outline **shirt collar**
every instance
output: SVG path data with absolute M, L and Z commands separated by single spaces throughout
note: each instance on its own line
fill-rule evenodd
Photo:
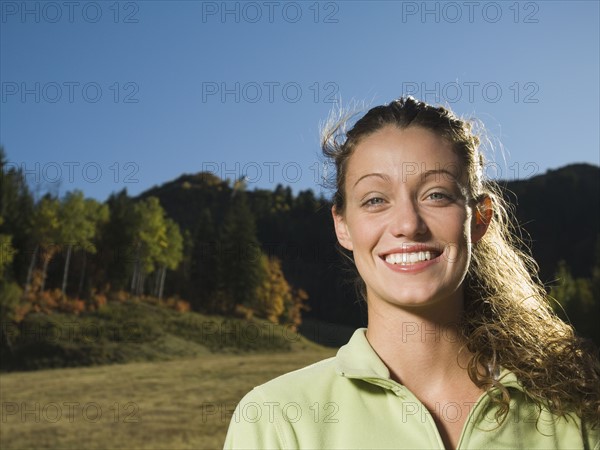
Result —
M 364 379 L 371 382 L 376 379 L 391 380 L 389 370 L 371 346 L 366 337 L 366 332 L 367 328 L 358 328 L 351 337 L 348 343 L 341 347 L 337 352 L 335 361 L 336 365 L 336 372 L 340 375 L 349 378 L 353 378 Z M 498 380 L 502 385 L 508 388 L 511 387 L 523 391 L 524 389 L 514 373 L 505 368 L 501 368 Z
M 336 372 L 343 376 L 351 378 L 379 378 L 390 379 L 390 373 L 387 367 L 379 357 L 371 346 L 366 337 L 366 332 L 367 328 L 358 328 L 351 337 L 348 343 L 341 347 L 338 351 L 336 357 Z

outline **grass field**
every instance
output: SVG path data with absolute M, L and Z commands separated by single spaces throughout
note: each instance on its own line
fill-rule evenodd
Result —
M 33 372 L 19 372 L 0 375 L 0 395 L 1 407 L 0 446 L 3 450 L 14 449 L 64 448 L 107 449 L 211 449 L 222 448 L 231 413 L 241 397 L 253 387 L 281 374 L 334 355 L 336 350 L 315 346 L 284 352 L 229 355 L 210 354 L 164 362 L 133 363 L 82 368 L 44 370 Z

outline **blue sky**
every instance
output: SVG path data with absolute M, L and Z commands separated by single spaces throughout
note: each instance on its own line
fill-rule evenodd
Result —
M 507 179 L 522 178 L 575 162 L 599 163 L 599 84 L 599 1 L 483 2 L 407 2 L 403 1 L 277 2 L 128 1 L 28 2 L 1 0 L 0 73 L 2 92 L 0 107 L 0 140 L 12 165 L 26 168 L 28 181 L 39 194 L 49 189 L 62 194 L 76 188 L 101 201 L 125 186 L 132 195 L 185 174 L 209 170 L 222 177 L 248 176 L 250 189 L 274 187 L 277 183 L 328 194 L 318 183 L 323 171 L 319 156 L 318 127 L 341 97 L 343 104 L 353 99 L 376 106 L 408 93 L 428 102 L 446 104 L 463 116 L 479 118 L 485 125 L 497 150 L 489 155 L 497 160 L 487 173 Z

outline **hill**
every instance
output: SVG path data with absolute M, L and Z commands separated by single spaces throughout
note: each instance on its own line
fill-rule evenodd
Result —
M 41 313 L 28 314 L 18 325 L 3 326 L 10 345 L 2 347 L 0 371 L 28 370 L 149 361 L 171 360 L 183 357 L 207 357 L 216 352 L 223 354 L 246 353 L 296 352 L 310 350 L 321 350 L 322 348 L 288 328 L 259 319 L 248 320 L 230 317 L 208 316 L 192 312 L 182 312 L 138 301 L 129 300 L 122 302 L 110 302 L 97 310 L 79 315 L 58 313 L 49 314 Z
M 356 327 L 366 325 L 366 314 L 364 306 L 357 296 L 352 283 L 353 275 L 336 250 L 336 243 L 330 212 L 331 203 L 323 197 L 316 198 L 311 190 L 301 191 L 295 197 L 289 187 L 278 186 L 272 191 L 255 189 L 246 193 L 256 220 L 258 237 L 264 251 L 281 259 L 286 278 L 293 284 L 308 291 L 310 311 L 304 316 L 328 322 L 345 324 Z M 525 229 L 524 240 L 531 248 L 540 268 L 541 279 L 546 283 L 552 283 L 559 260 L 564 259 L 575 277 L 589 277 L 594 263 L 594 253 L 600 228 L 600 167 L 587 164 L 573 164 L 523 180 L 498 181 L 507 198 L 515 207 L 516 220 Z M 144 192 L 140 197 L 156 196 L 170 216 L 193 235 L 201 213 L 205 208 L 210 210 L 218 227 L 221 222 L 224 209 L 233 192 L 231 185 L 207 172 L 193 175 L 185 175 Z
M 515 205 L 517 218 L 531 237 L 531 245 L 534 256 L 539 265 L 543 280 L 548 281 L 552 280 L 558 261 L 562 259 L 566 261 L 573 274 L 578 277 L 589 277 L 594 264 L 595 250 L 600 233 L 600 167 L 584 164 L 573 164 L 527 179 L 500 183 L 506 190 L 508 199 Z

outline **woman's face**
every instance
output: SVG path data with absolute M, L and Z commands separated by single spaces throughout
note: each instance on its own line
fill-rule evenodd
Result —
M 401 130 L 393 126 L 388 126 L 360 140 L 349 160 L 346 169 L 345 192 L 346 206 L 343 214 L 333 213 L 337 237 L 343 247 L 352 251 L 357 268 L 367 287 L 368 302 L 381 301 L 404 307 L 420 307 L 451 299 L 462 299 L 462 285 L 470 260 L 470 244 L 480 239 L 485 232 L 486 225 L 475 224 L 468 204 L 467 175 L 450 144 L 425 128 L 411 127 Z

